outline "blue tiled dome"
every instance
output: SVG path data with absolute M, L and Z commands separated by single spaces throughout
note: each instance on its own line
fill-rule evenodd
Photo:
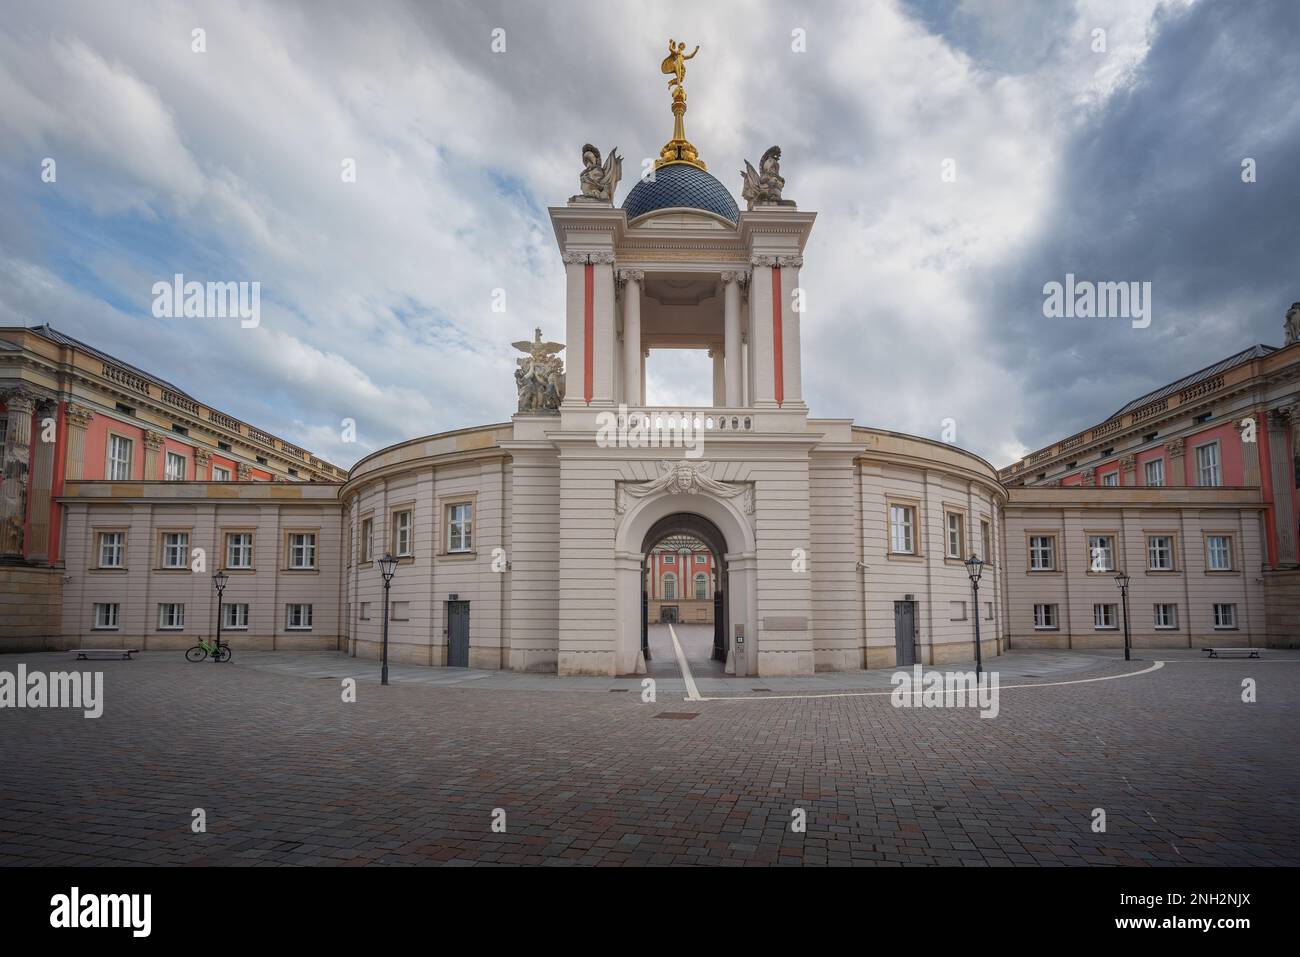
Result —
M 629 221 L 655 210 L 681 207 L 704 210 L 715 214 L 734 224 L 738 222 L 739 210 L 735 200 L 721 182 L 707 172 L 687 163 L 672 163 L 656 169 L 654 182 L 643 179 L 637 182 L 627 195 L 622 205 Z

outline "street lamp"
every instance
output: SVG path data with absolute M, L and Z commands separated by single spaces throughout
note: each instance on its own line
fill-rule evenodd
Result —
M 979 609 L 978 588 L 984 562 L 973 553 L 964 563 L 967 569 L 973 591 L 973 613 L 975 628 L 976 673 L 978 681 L 982 673 L 982 663 L 981 644 L 979 624 Z
M 1121 592 L 1124 635 L 1124 644 L 1125 660 L 1130 661 L 1130 632 L 1128 612 L 1128 588 L 1131 578 L 1121 570 L 1115 577 L 1115 581 Z
M 382 659 L 381 684 L 388 685 L 388 639 L 389 617 L 389 589 L 398 561 L 390 553 L 386 553 L 378 562 L 383 579 L 384 595 L 383 628 L 382 637 Z
M 217 620 L 216 643 L 216 653 L 214 657 L 214 662 L 221 662 L 221 636 L 223 612 L 222 595 L 230 577 L 223 570 L 218 570 L 213 576 L 213 580 L 217 593 Z

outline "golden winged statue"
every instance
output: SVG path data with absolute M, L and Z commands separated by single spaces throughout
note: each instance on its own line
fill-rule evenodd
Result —
M 682 86 L 686 72 L 685 61 L 694 57 L 700 49 L 698 45 L 689 55 L 684 55 L 686 45 L 684 41 L 676 45 L 671 37 L 668 42 L 669 54 L 661 63 L 661 73 L 673 75 L 668 84 L 669 89 Z

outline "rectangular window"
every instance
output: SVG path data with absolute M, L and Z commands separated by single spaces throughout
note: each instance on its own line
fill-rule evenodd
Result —
M 1229 603 L 1217 603 L 1213 604 L 1214 629 L 1237 629 L 1236 605 Z
M 131 479 L 132 442 L 128 439 L 110 434 L 109 442 L 108 479 L 119 481 L 126 481 Z
M 116 603 L 95 603 L 94 608 L 95 621 L 94 628 L 99 629 L 116 630 L 119 626 L 119 615 L 120 605 Z
M 1177 628 L 1177 614 L 1176 605 L 1163 603 L 1154 605 L 1154 628 L 1161 629 L 1169 630 Z
M 212 481 L 231 481 L 231 471 L 227 468 L 220 466 L 212 465 Z
M 228 533 L 226 537 L 226 569 L 251 569 L 253 565 L 253 534 L 249 532 L 241 532 L 239 533 Z
M 1147 486 L 1158 487 L 1164 486 L 1164 462 L 1163 458 L 1157 458 L 1145 463 L 1144 467 L 1145 477 L 1145 483 Z
M 472 548 L 472 537 L 473 507 L 472 503 L 461 503 L 447 506 L 448 552 L 470 552 Z
M 361 525 L 361 536 L 360 547 L 361 551 L 360 562 L 371 562 L 373 559 L 373 519 L 367 518 L 362 520 Z
M 705 575 L 700 574 L 695 577 L 695 597 L 698 601 L 707 599 L 707 579 Z
M 186 477 L 186 467 L 187 461 L 185 457 L 172 451 L 166 452 L 164 477 L 166 481 L 183 481 Z
M 915 508 L 908 506 L 890 505 L 890 523 L 891 531 L 890 550 L 895 553 L 911 555 L 915 553 Z
M 223 629 L 246 630 L 248 627 L 249 607 L 248 603 L 229 603 L 223 605 Z
M 163 630 L 180 630 L 184 628 L 185 608 L 184 603 L 159 603 L 158 629 Z
M 1107 487 L 1115 487 L 1119 486 L 1119 473 L 1116 471 L 1106 473 L 1102 477 L 1102 486 Z
M 125 532 L 107 532 L 99 534 L 98 567 L 103 568 L 124 568 L 124 544 Z
M 947 557 L 955 559 L 962 559 L 964 548 L 962 514 L 950 512 L 946 514 L 947 548 Z
M 412 538 L 413 514 L 409 509 L 393 514 L 393 554 L 397 557 L 410 557 L 412 553 Z
M 662 557 L 662 564 L 667 565 L 672 565 L 676 564 L 676 556 L 673 554 L 664 554 Z
M 986 521 L 981 521 L 980 525 L 981 533 L 981 550 L 980 554 L 982 559 L 987 562 L 991 560 L 991 553 L 992 545 L 990 524 Z
M 312 626 L 312 605 L 294 603 L 286 605 L 286 630 L 310 630 Z
M 1148 570 L 1155 571 L 1174 571 L 1173 537 L 1166 535 L 1148 535 L 1147 539 L 1148 559 Z
M 1212 571 L 1229 571 L 1233 570 L 1232 553 L 1232 540 L 1230 536 L 1220 535 L 1208 535 L 1206 539 L 1206 548 L 1207 570 Z
M 359 619 L 365 621 L 370 619 L 371 602 L 361 602 L 359 608 Z
M 1100 630 L 1113 629 L 1117 627 L 1117 604 L 1094 604 L 1094 628 Z
M 1114 541 L 1113 536 L 1103 535 L 1088 535 L 1088 546 L 1089 570 L 1094 573 L 1103 573 L 1115 571 L 1114 556 Z
M 1196 448 L 1198 475 L 1198 484 L 1202 486 L 1218 486 L 1222 485 L 1219 457 L 1219 444 L 1215 442 Z
M 288 536 L 289 550 L 289 568 L 294 569 L 314 569 L 316 565 L 316 537 L 314 533 L 292 533 Z
M 162 567 L 167 569 L 188 568 L 189 535 L 187 532 L 169 532 L 162 535 Z
M 1054 553 L 1055 543 L 1055 536 L 1030 536 L 1029 543 L 1030 571 L 1050 571 L 1055 569 Z
M 1034 628 L 1040 630 L 1052 630 L 1057 629 L 1057 606 L 1053 604 L 1034 604 Z

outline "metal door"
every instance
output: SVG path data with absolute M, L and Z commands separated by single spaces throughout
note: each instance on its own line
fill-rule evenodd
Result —
M 455 667 L 469 667 L 469 601 L 448 601 L 447 605 L 448 623 L 448 665 Z
M 912 666 L 916 663 L 915 648 L 915 601 L 896 601 L 894 605 L 895 619 L 896 667 Z

